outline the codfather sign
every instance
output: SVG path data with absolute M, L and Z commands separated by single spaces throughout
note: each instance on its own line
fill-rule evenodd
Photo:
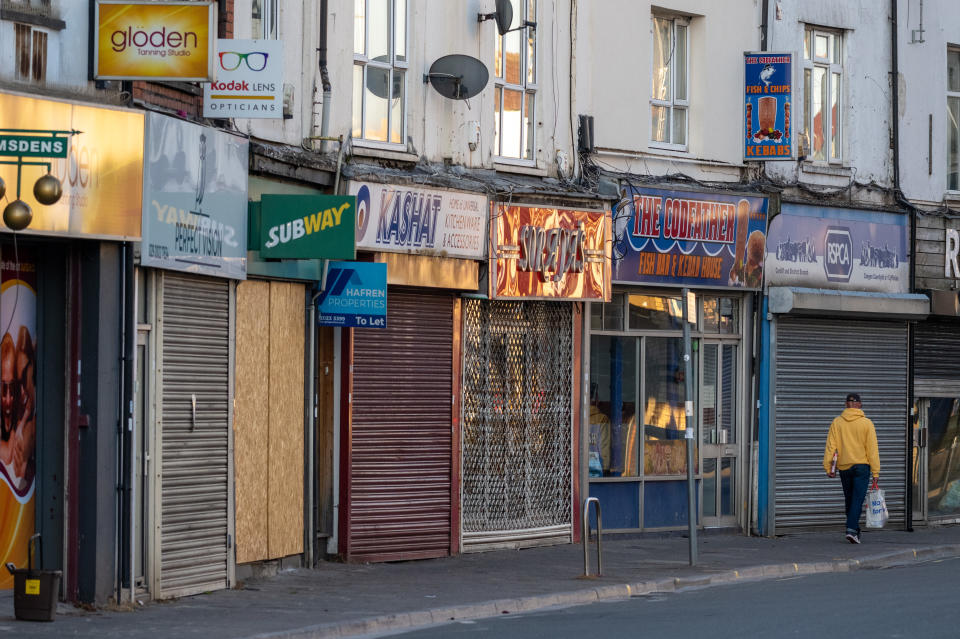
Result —
M 850 280 L 853 268 L 853 245 L 849 229 L 841 227 L 829 227 L 825 235 L 824 256 L 824 264 L 827 280 L 833 282 L 846 282 Z
M 215 76 L 214 64 L 216 43 L 216 4 L 211 0 L 183 1 L 143 1 L 96 0 L 95 17 L 94 75 L 97 79 L 212 81 Z
M 261 202 L 261 242 L 260 253 L 262 258 L 311 259 L 355 259 L 356 196 L 295 195 L 263 194 Z

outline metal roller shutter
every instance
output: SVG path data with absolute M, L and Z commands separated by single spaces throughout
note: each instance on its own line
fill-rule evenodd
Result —
M 160 597 L 181 596 L 228 587 L 228 519 L 230 400 L 230 281 L 163 273 L 162 293 L 162 350 L 160 506 Z M 194 412 L 193 395 L 197 398 Z
M 572 304 L 540 301 L 519 302 L 468 300 L 464 305 L 462 479 L 462 548 L 463 552 L 570 542 L 572 529 L 572 447 L 573 331 Z
M 354 329 L 349 516 L 347 553 L 349 560 L 378 561 L 447 556 L 451 547 L 453 328 L 454 299 L 450 294 L 411 293 L 389 289 L 387 329 Z
M 927 320 L 916 325 L 914 336 L 914 382 L 915 396 L 920 397 L 927 396 L 960 395 L 960 358 L 955 356 L 960 350 L 960 322 L 941 320 Z
M 892 524 L 905 522 L 905 426 L 907 402 L 907 328 L 905 323 L 842 320 L 780 316 L 776 326 L 775 485 L 775 525 L 777 529 L 828 526 L 840 529 L 844 522 L 842 491 L 838 479 L 828 479 L 821 467 L 826 437 L 831 421 L 842 412 L 845 392 L 855 391 L 862 395 L 864 412 L 875 424 L 880 452 L 881 485 L 884 490 Z

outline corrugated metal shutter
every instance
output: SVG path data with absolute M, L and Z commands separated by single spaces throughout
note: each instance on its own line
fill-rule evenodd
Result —
M 451 544 L 453 324 L 454 299 L 450 294 L 414 293 L 389 289 L 387 329 L 354 329 L 349 521 L 347 552 L 349 560 L 377 561 L 448 556 Z
M 181 596 L 228 587 L 228 533 L 230 358 L 230 282 L 225 280 L 164 273 L 162 289 L 162 350 L 160 508 L 160 597 Z M 195 419 L 192 399 L 196 394 Z
M 500 548 L 569 543 L 572 535 L 573 309 L 569 302 L 467 300 L 464 305 L 462 479 L 462 551 L 467 552 Z
M 863 411 L 875 424 L 880 452 L 881 480 L 890 514 L 890 525 L 905 521 L 905 438 L 907 398 L 907 328 L 905 323 L 840 320 L 782 316 L 776 326 L 775 485 L 775 525 L 777 529 L 827 526 L 841 528 L 844 522 L 842 490 L 838 479 L 827 478 L 821 466 L 829 424 L 843 409 L 846 392 L 859 392 L 863 399 Z
M 929 396 L 960 395 L 960 357 L 955 356 L 960 353 L 960 321 L 931 320 L 916 324 L 914 336 L 914 382 L 915 396 L 920 397 Z

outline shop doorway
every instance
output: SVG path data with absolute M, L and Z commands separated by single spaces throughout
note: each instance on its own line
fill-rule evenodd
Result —
M 701 445 L 702 455 L 702 514 L 704 527 L 733 527 L 737 525 L 739 438 L 738 433 L 737 396 L 738 344 L 715 341 L 704 341 L 702 346 L 700 400 Z
M 913 520 L 918 523 L 929 521 L 944 522 L 960 520 L 960 399 L 953 397 L 920 398 L 917 403 L 918 419 L 913 428 L 913 441 L 911 465 L 913 492 Z

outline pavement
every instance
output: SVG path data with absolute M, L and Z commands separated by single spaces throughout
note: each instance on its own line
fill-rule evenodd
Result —
M 682 535 L 605 535 L 602 545 L 603 576 L 586 578 L 581 544 L 460 555 L 441 559 L 372 564 L 321 563 L 315 570 L 300 569 L 283 571 L 274 576 L 247 580 L 233 589 L 124 608 L 88 610 L 61 603 L 53 623 L 16 621 L 10 593 L 0 595 L 0 634 L 19 637 L 177 637 L 271 639 L 322 639 L 382 635 L 458 620 L 478 619 L 595 602 L 789 576 L 893 567 L 960 556 L 960 526 L 935 526 L 908 532 L 888 529 L 864 532 L 862 545 L 849 545 L 841 532 L 796 533 L 771 539 L 709 532 L 698 534 L 697 565 L 689 566 L 689 541 Z M 590 544 L 591 572 L 596 573 L 596 544 Z

